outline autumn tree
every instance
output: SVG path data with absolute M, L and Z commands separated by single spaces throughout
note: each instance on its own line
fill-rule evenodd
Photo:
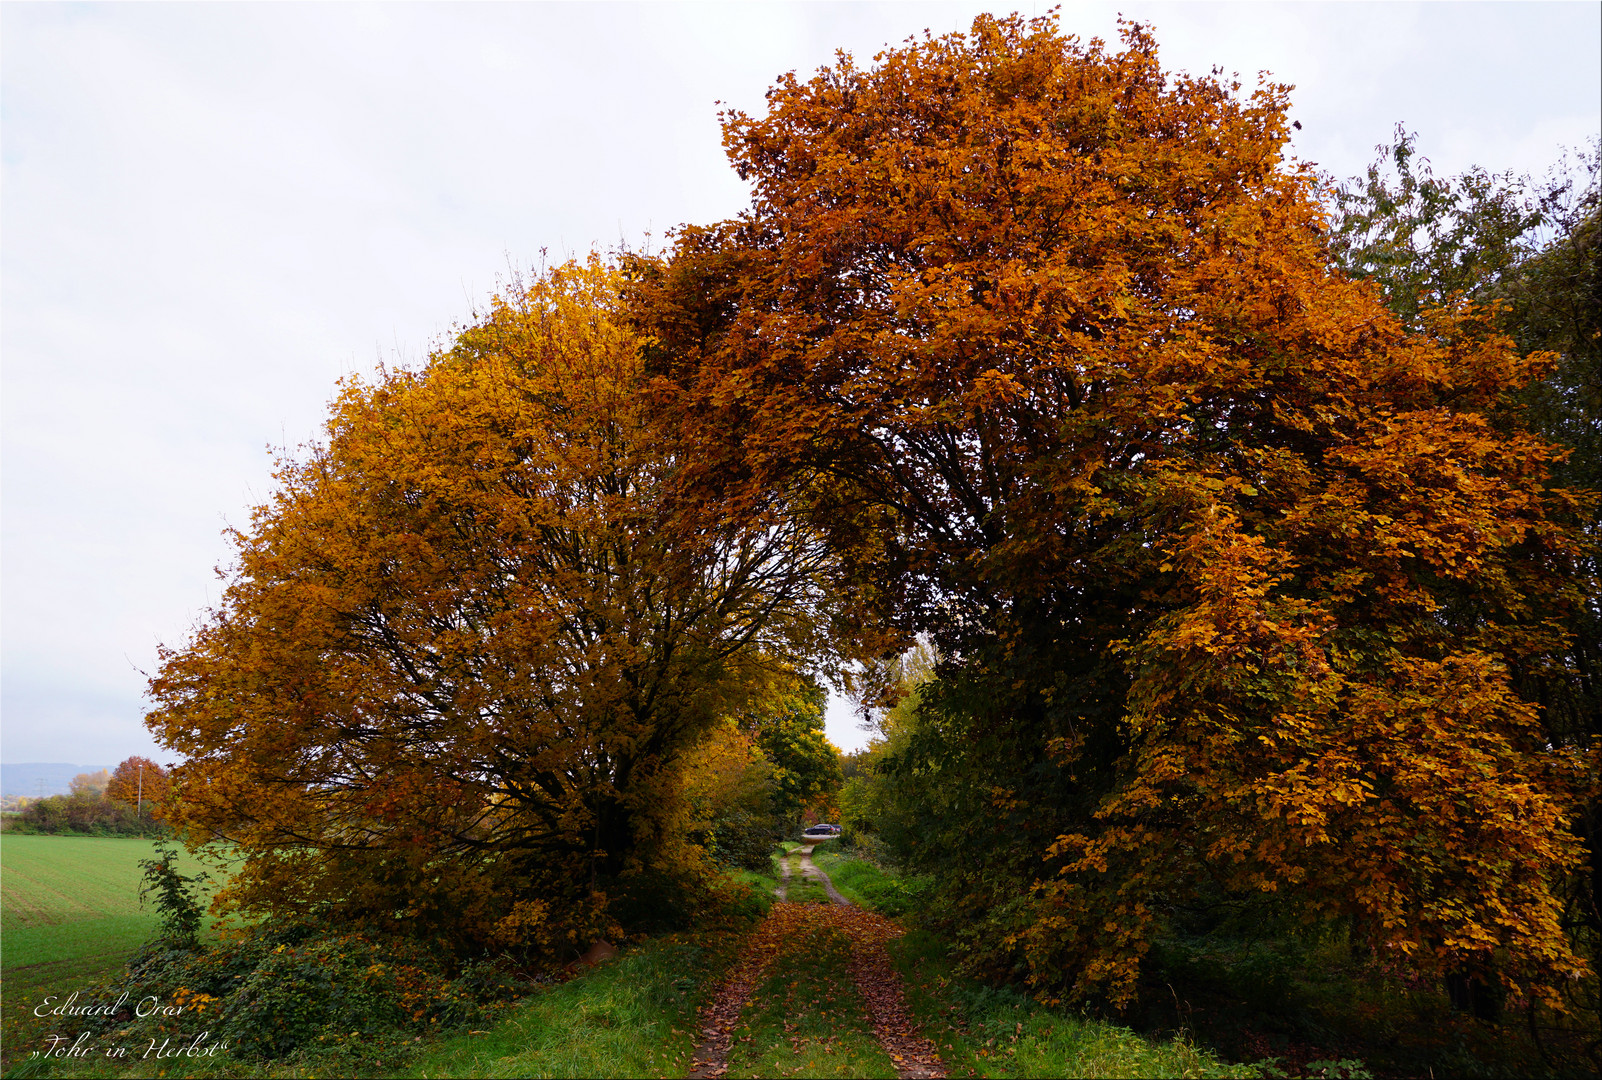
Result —
M 682 771 L 687 817 L 685 829 L 718 863 L 756 870 L 768 869 L 781 827 L 775 803 L 777 792 L 774 767 L 751 734 L 731 720 L 724 720 L 687 757 Z
M 1363 175 L 1333 189 L 1332 254 L 1343 271 L 1377 283 L 1388 307 L 1407 320 L 1461 297 L 1492 308 L 1497 325 L 1525 356 L 1541 352 L 1557 358 L 1544 376 L 1510 396 L 1529 426 L 1567 451 L 1550 469 L 1549 484 L 1578 494 L 1565 516 L 1581 529 L 1584 579 L 1602 578 L 1602 426 L 1602 249 L 1597 242 L 1602 216 L 1602 147 L 1595 142 L 1578 156 L 1566 152 L 1543 178 L 1473 169 L 1454 177 L 1435 177 L 1412 134 L 1400 127 Z M 1528 657 L 1511 669 L 1522 696 L 1538 705 L 1547 744 L 1589 758 L 1571 822 L 1587 851 L 1587 866 L 1561 880 L 1565 926 L 1595 968 L 1602 933 L 1602 703 L 1602 609 L 1594 592 L 1587 601 L 1558 612 L 1567 633 L 1556 640 L 1553 653 Z M 1591 1014 L 1598 1012 L 1595 980 L 1571 986 Z
M 1550 354 L 1519 355 L 1486 310 L 1454 302 L 1407 323 L 1332 263 L 1314 173 L 1285 159 L 1287 87 L 1164 73 L 1147 30 L 1126 24 L 1121 49 L 1061 36 L 1053 19 L 978 18 L 969 32 L 913 41 L 860 68 L 848 56 L 808 80 L 788 75 L 769 91 L 767 115 L 725 114 L 725 147 L 754 200 L 737 220 L 683 231 L 667 258 L 637 261 L 636 316 L 654 337 L 649 368 L 674 394 L 707 481 L 748 470 L 806 490 L 805 512 L 848 566 L 840 581 L 906 641 L 925 633 L 941 657 L 907 761 L 940 768 L 947 808 L 925 850 L 946 879 L 945 914 L 970 924 L 979 960 L 1026 973 L 1042 992 L 1130 998 L 1149 942 L 1174 912 L 1213 891 L 1329 925 L 1418 970 L 1497 969 L 1512 988 L 1550 988 L 1583 969 L 1563 937 L 1549 881 L 1578 856 L 1566 823 L 1577 762 L 1550 748 L 1509 670 L 1562 646 L 1561 618 L 1588 589 L 1562 495 L 1545 483 L 1557 451 L 1503 404 L 1553 362 Z
M 694 868 L 681 833 L 683 759 L 723 717 L 749 705 L 752 692 L 825 648 L 818 635 L 822 548 L 770 492 L 747 492 L 736 505 L 681 487 L 682 462 L 656 425 L 642 367 L 642 339 L 617 318 L 618 274 L 593 259 L 518 282 L 421 369 L 348 380 L 333 406 L 325 441 L 279 467 L 277 493 L 234 538 L 239 555 L 222 602 L 181 646 L 164 650 L 147 725 L 185 761 L 176 768 L 174 820 L 193 843 L 220 836 L 245 858 L 220 901 L 247 912 L 319 917 L 450 940 L 462 947 L 554 948 L 594 933 L 620 912 L 615 901 Z
M 71 780 L 69 788 L 72 795 L 98 799 L 105 795 L 111 775 L 108 769 L 100 769 L 95 771 L 76 774 Z
M 136 755 L 122 761 L 111 774 L 105 789 L 105 797 L 136 807 L 142 806 L 144 813 L 159 816 L 169 792 L 169 778 L 166 770 L 149 758 Z

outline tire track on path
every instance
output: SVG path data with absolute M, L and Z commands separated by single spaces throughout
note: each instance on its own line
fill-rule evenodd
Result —
M 901 979 L 889 960 L 887 941 L 904 934 L 904 929 L 891 920 L 855 906 L 835 889 L 827 874 L 811 861 L 814 844 L 802 848 L 800 862 L 803 875 L 820 881 L 833 904 L 848 911 L 840 911 L 838 921 L 854 942 L 850 972 L 867 1009 L 875 1034 L 902 1078 L 944 1078 L 948 1074 L 933 1042 L 921 1035 L 907 1008 Z
M 734 1027 L 777 952 L 779 926 L 783 920 L 775 920 L 774 914 L 793 905 L 781 902 L 752 932 L 727 976 L 714 992 L 698 1017 L 701 1039 L 693 1054 L 688 1077 L 692 1080 L 706 1080 L 724 1076 Z
M 875 1036 L 902 1078 L 943 1078 L 948 1074 L 934 1044 L 920 1034 L 907 1008 L 900 978 L 890 962 L 886 943 L 905 932 L 896 922 L 853 905 L 837 891 L 825 872 L 811 861 L 811 845 L 801 848 L 799 861 L 802 877 L 820 882 L 831 901 L 830 906 L 785 901 L 782 894 L 791 878 L 787 859 L 781 861 L 781 898 L 750 934 L 729 972 L 703 1008 L 698 1019 L 701 1039 L 693 1055 L 688 1076 L 700 1080 L 725 1077 L 735 1027 L 772 963 L 782 950 L 802 948 L 822 922 L 848 935 L 852 944 L 849 968 Z
M 701 1038 L 693 1054 L 688 1076 L 694 1080 L 708 1080 L 725 1075 L 734 1030 L 742 1013 L 776 957 L 787 944 L 804 939 L 803 929 L 811 911 L 817 910 L 817 905 L 787 902 L 783 896 L 791 877 L 787 859 L 780 860 L 784 885 L 780 886 L 780 898 L 742 944 L 737 959 L 699 1014 L 698 1021 Z

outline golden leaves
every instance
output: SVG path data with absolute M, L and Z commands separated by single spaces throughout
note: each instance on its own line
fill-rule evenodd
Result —
M 1412 334 L 1366 288 L 1330 274 L 1311 174 L 1282 165 L 1287 87 L 1267 85 L 1249 98 L 1217 80 L 1162 77 L 1150 35 L 1131 29 L 1118 52 L 1060 37 L 1053 22 L 1010 18 L 884 52 L 870 71 L 842 62 L 813 80 L 784 79 L 762 117 L 728 116 L 724 144 L 757 195 L 741 229 L 697 234 L 669 262 L 682 281 L 718 282 L 721 309 L 703 310 L 702 337 L 661 340 L 697 358 L 700 387 L 738 388 L 701 397 L 740 442 L 809 484 L 810 509 L 896 626 L 930 634 L 975 689 L 975 728 L 1093 712 L 1104 740 L 1127 748 L 1099 779 L 1106 793 L 1092 818 L 1049 848 L 1065 871 L 1044 891 L 1025 950 L 1044 972 L 1066 954 L 1067 978 L 1128 988 L 1145 936 L 1144 891 L 1180 889 L 1211 860 L 1242 890 L 1282 893 L 1314 915 L 1355 914 L 1385 929 L 1382 945 L 1410 951 L 1431 934 L 1460 948 L 1489 934 L 1550 978 L 1566 963 L 1542 881 L 1574 857 L 1557 823 L 1563 803 L 1505 665 L 1551 642 L 1527 617 L 1568 548 L 1542 481 L 1553 451 L 1491 416 L 1500 394 L 1534 374 L 1478 310 L 1459 305 Z M 1006 814 L 1016 768 L 1033 762 L 973 763 L 975 804 Z M 1025 731 L 1023 753 L 1060 754 L 1063 733 L 1044 719 Z M 668 289 L 641 307 L 647 321 L 671 297 L 676 313 L 697 303 Z M 1121 656 L 1129 682 L 1091 671 L 1105 653 Z M 1497 914 L 1522 907 L 1547 914 L 1522 923 Z
M 580 885 L 639 872 L 644 863 L 693 881 L 699 856 L 672 828 L 681 818 L 680 760 L 709 728 L 816 640 L 819 552 L 803 530 L 755 505 L 685 497 L 672 429 L 655 413 L 643 363 L 650 343 L 619 315 L 620 275 L 593 258 L 520 282 L 422 370 L 347 380 L 330 413 L 328 444 L 279 469 L 280 489 L 239 540 L 241 558 L 222 605 L 185 649 L 165 651 L 150 726 L 192 758 L 179 772 L 187 828 L 228 836 L 248 857 L 231 897 L 265 911 L 300 911 L 336 896 L 350 919 L 410 919 L 468 941 L 539 945 L 566 934 L 602 930 L 605 899 Z

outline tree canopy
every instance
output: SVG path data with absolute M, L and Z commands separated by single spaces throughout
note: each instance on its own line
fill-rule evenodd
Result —
M 941 842 L 923 845 L 944 867 L 953 919 L 990 924 L 993 962 L 1053 988 L 1126 1000 L 1163 911 L 1202 901 L 1209 890 L 1275 901 L 1308 920 L 1340 920 L 1382 953 L 1423 969 L 1501 964 L 1506 978 L 1549 987 L 1581 968 L 1560 931 L 1549 880 L 1579 856 L 1563 824 L 1577 761 L 1545 746 L 1535 710 L 1511 685 L 1509 669 L 1554 655 L 1585 584 L 1564 495 L 1544 483 L 1559 450 L 1523 428 L 1507 401 L 1553 362 L 1549 354 L 1520 355 L 1486 310 L 1463 302 L 1430 309 L 1412 326 L 1333 265 L 1314 173 L 1285 159 L 1287 88 L 1163 73 L 1149 32 L 1128 23 L 1120 50 L 1061 36 L 1053 19 L 978 19 L 970 33 L 930 38 L 774 86 L 765 117 L 725 114 L 725 147 L 755 197 L 737 220 L 683 231 L 668 258 L 639 261 L 637 303 L 653 337 L 652 369 L 677 386 L 701 425 L 706 469 L 748 468 L 807 486 L 807 509 L 889 627 L 928 635 L 942 659 L 922 707 L 931 720 L 912 756 L 951 785 Z
M 224 599 L 186 645 L 164 652 L 149 723 L 181 754 L 174 819 L 193 839 L 226 836 L 247 856 L 224 902 L 455 936 L 465 946 L 548 948 L 593 933 L 627 904 L 701 873 L 704 855 L 750 860 L 762 803 L 799 814 L 841 780 L 806 673 L 855 655 L 882 662 L 862 678 L 900 711 L 872 770 L 902 785 L 892 800 L 849 791 L 850 825 L 878 804 L 903 850 L 943 891 L 929 918 L 960 928 L 971 964 L 1025 977 L 1043 997 L 1129 1002 L 1154 939 L 1222 907 L 1341 931 L 1382 961 L 1545 995 L 1588 970 L 1564 932 L 1562 884 L 1584 860 L 1576 809 L 1595 805 L 1594 744 L 1553 734 L 1535 687 L 1562 685 L 1597 589 L 1587 496 L 1552 479 L 1567 459 L 1529 390 L 1595 343 L 1563 322 L 1515 341 L 1504 318 L 1521 282 L 1577 279 L 1563 262 L 1513 259 L 1528 209 L 1483 175 L 1461 190 L 1417 175 L 1394 194 L 1376 176 L 1332 218 L 1316 171 L 1286 158 L 1288 87 L 1165 73 L 1148 30 L 1126 22 L 1118 46 L 1063 36 L 1054 20 L 979 17 L 970 28 L 776 83 L 765 116 L 724 113 L 724 144 L 753 201 L 735 220 L 680 229 L 667 253 L 562 266 L 511 288 L 422 368 L 344 385 L 322 444 L 281 465 L 277 495 L 254 516 Z M 916 641 L 928 650 L 917 671 L 894 659 Z
M 745 719 L 755 729 L 757 742 L 767 759 L 772 762 L 774 781 L 774 810 L 785 831 L 793 833 L 809 822 L 817 822 L 819 813 L 826 813 L 841 784 L 839 751 L 826 739 L 824 717 L 825 693 L 816 684 L 797 687 L 793 692 L 765 702 L 760 714 Z
M 1542 178 L 1473 169 L 1458 177 L 1436 178 L 1412 134 L 1399 127 L 1391 146 L 1382 146 L 1366 174 L 1335 189 L 1332 254 L 1346 273 L 1377 282 L 1388 306 L 1405 319 L 1417 320 L 1428 307 L 1465 300 L 1489 306 L 1498 327 L 1511 337 L 1520 353 L 1555 356 L 1546 375 L 1511 395 L 1528 426 L 1564 449 L 1549 467 L 1549 482 L 1574 497 L 1559 515 L 1580 530 L 1578 578 L 1592 588 L 1588 600 L 1555 611 L 1566 632 L 1552 653 L 1512 666 L 1520 694 L 1538 707 L 1546 744 L 1585 761 L 1569 823 L 1587 849 L 1589 866 L 1557 879 L 1565 926 L 1596 966 L 1602 934 L 1602 846 L 1602 589 L 1602 461 L 1602 259 L 1597 242 L 1602 213 L 1602 146 L 1596 142 L 1576 155 L 1566 152 Z M 1596 1016 L 1595 982 L 1572 984 L 1583 1007 Z
M 170 793 L 170 784 L 167 770 L 151 759 L 135 754 L 121 762 L 111 774 L 104 791 L 107 797 L 135 807 L 143 807 L 145 813 L 160 814 Z
M 348 381 L 334 406 L 326 443 L 279 469 L 279 490 L 236 538 L 240 560 L 222 603 L 186 646 L 164 653 L 150 724 L 187 759 L 174 777 L 183 797 L 177 820 L 194 837 L 224 836 L 246 855 L 223 899 L 248 911 L 315 913 L 457 937 L 467 944 L 530 944 L 594 932 L 610 897 L 681 852 L 679 762 L 717 722 L 802 659 L 820 653 L 818 598 L 825 553 L 804 526 L 751 497 L 736 507 L 676 490 L 678 461 L 653 424 L 642 375 L 642 340 L 617 317 L 617 274 L 593 259 L 518 283 L 421 370 Z

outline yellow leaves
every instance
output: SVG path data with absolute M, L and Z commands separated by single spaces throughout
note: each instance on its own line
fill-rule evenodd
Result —
M 645 386 L 644 338 L 618 314 L 620 277 L 594 258 L 519 283 L 422 371 L 347 381 L 331 412 L 329 444 L 280 469 L 281 490 L 240 537 L 240 564 L 221 609 L 183 650 L 169 650 L 152 688 L 157 735 L 193 755 L 178 777 L 186 795 L 181 824 L 199 835 L 228 834 L 248 857 L 228 899 L 256 910 L 295 912 L 336 895 L 356 918 L 432 920 L 419 932 L 538 945 L 550 933 L 595 929 L 606 901 L 573 900 L 569 885 L 655 866 L 688 881 L 700 857 L 668 826 L 682 823 L 681 756 L 787 657 L 810 652 L 818 632 L 820 551 L 800 526 L 755 509 L 676 489 L 680 458 Z
M 627 280 L 591 259 L 518 284 L 422 371 L 344 385 L 323 451 L 279 474 L 284 489 L 241 538 L 241 570 L 221 614 L 163 662 L 152 723 L 195 759 L 181 779 L 192 829 L 226 828 L 261 858 L 240 888 L 290 908 L 368 881 L 276 855 L 364 845 L 404 856 L 429 912 L 472 902 L 474 931 L 514 935 L 562 913 L 517 909 L 533 866 L 550 893 L 660 856 L 688 875 L 699 855 L 677 833 L 747 787 L 757 758 L 748 738 L 718 719 L 772 703 L 784 675 L 843 640 L 881 654 L 931 631 L 973 712 L 974 746 L 953 739 L 977 818 L 1053 822 L 1025 842 L 1050 859 L 1016 940 L 1041 978 L 1131 993 L 1153 919 L 1143 897 L 1183 894 L 1208 861 L 1229 887 L 1382 927 L 1377 943 L 1488 941 L 1554 971 L 1566 962 L 1543 881 L 1574 858 L 1563 806 L 1505 665 L 1561 646 L 1529 617 L 1568 541 L 1548 520 L 1547 447 L 1485 416 L 1531 370 L 1468 309 L 1439 313 L 1427 334 L 1411 334 L 1363 287 L 1330 275 L 1309 175 L 1283 169 L 1285 90 L 1162 77 L 1149 34 L 1131 28 L 1118 52 L 1015 17 L 887 51 L 872 67 L 781 80 L 763 117 L 725 116 L 724 143 L 756 199 L 741 221 L 682 231 L 670 259 L 631 259 Z M 777 784 L 800 799 L 822 793 L 835 752 L 806 724 L 765 735 Z M 1071 798 L 1024 787 L 1018 776 L 1045 764 L 1073 765 Z M 424 865 L 445 849 L 496 852 L 479 863 Z M 1564 762 L 1573 784 L 1599 784 L 1594 763 Z M 907 739 L 916 694 L 888 730 Z
M 966 403 L 973 409 L 985 409 L 1005 406 L 1025 396 L 1028 391 L 1015 376 L 992 369 L 979 373 L 974 379 L 972 388 L 966 396 Z
M 516 900 L 509 912 L 496 923 L 490 937 L 491 944 L 501 948 L 523 948 L 548 946 L 550 937 L 549 922 L 550 905 L 545 900 Z

